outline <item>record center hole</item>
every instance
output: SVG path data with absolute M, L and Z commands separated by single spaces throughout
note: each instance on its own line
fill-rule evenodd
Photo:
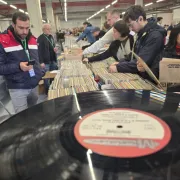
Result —
M 123 128 L 123 126 L 122 125 L 118 125 L 117 128 Z

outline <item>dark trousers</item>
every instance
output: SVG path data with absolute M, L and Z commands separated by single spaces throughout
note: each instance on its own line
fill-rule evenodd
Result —
M 46 73 L 48 71 L 58 70 L 58 67 L 56 62 L 53 62 L 49 64 L 45 64 L 45 69 Z M 50 83 L 51 85 L 50 79 L 44 79 L 45 93 L 47 94 L 49 89 Z

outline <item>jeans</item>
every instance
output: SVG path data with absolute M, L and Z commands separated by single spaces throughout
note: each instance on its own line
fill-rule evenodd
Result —
M 45 64 L 45 69 L 46 73 L 48 71 L 58 70 L 57 63 L 54 62 L 50 64 Z M 44 79 L 45 91 L 47 95 L 50 84 L 50 80 L 48 79 Z
M 30 107 L 37 104 L 38 98 L 38 87 L 37 87 L 33 89 L 9 89 L 9 91 L 12 102 L 15 112 L 18 113 L 28 108 L 29 107 Z

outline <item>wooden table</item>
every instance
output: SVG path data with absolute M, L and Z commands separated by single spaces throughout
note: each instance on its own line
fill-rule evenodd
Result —
M 50 73 L 50 71 L 47 71 L 44 77 L 41 78 L 44 79 L 54 79 L 57 74 L 58 73 Z

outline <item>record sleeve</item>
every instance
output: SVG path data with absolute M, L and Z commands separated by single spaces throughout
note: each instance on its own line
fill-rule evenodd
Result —
M 7 180 L 71 180 L 152 180 L 180 180 L 180 175 L 179 171 L 180 165 L 180 113 L 179 109 L 180 95 L 172 93 L 163 94 L 151 91 L 123 90 L 109 90 L 105 91 L 88 92 L 77 94 L 73 91 L 73 95 L 55 99 L 39 104 L 24 111 L 12 117 L 0 125 L 0 180 Z

